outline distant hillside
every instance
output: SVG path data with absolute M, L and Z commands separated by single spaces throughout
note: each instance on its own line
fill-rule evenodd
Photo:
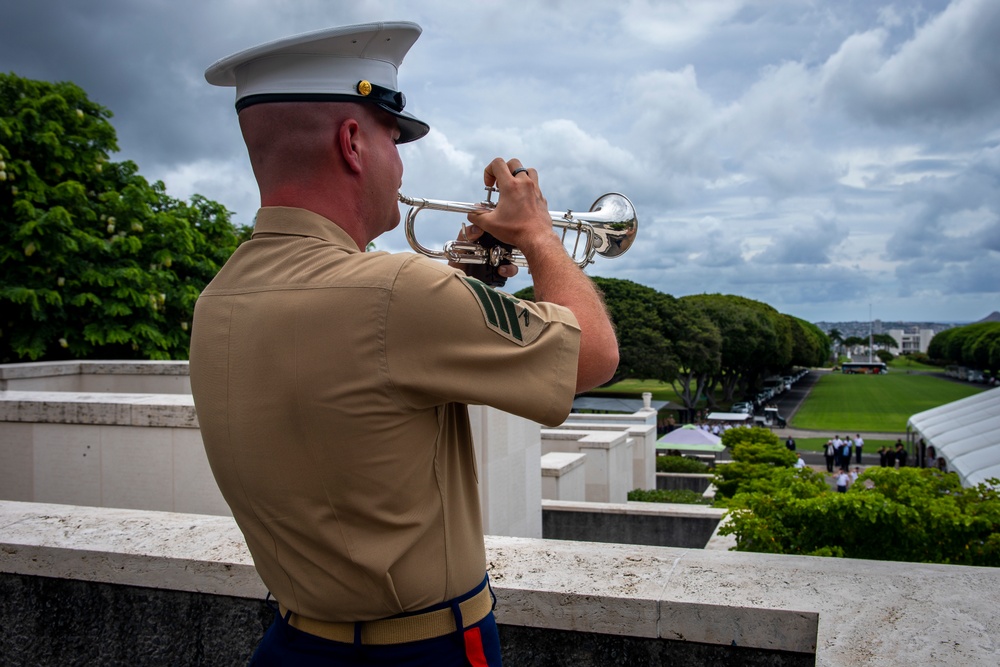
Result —
M 908 332 L 923 329 L 929 329 L 937 333 L 941 331 L 966 324 L 952 322 L 948 323 L 936 322 L 894 321 L 884 321 L 875 319 L 873 322 L 863 321 L 833 322 L 822 321 L 813 323 L 826 333 L 836 328 L 844 337 L 857 336 L 866 338 L 870 331 L 877 334 L 893 329 L 900 329 Z
M 883 333 L 892 329 L 900 329 L 907 332 L 923 329 L 929 329 L 937 333 L 958 326 L 964 326 L 972 322 L 927 322 L 905 321 L 884 321 L 876 319 L 871 322 L 863 321 L 829 322 L 825 321 L 813 322 L 817 327 L 827 333 L 833 329 L 837 329 L 843 337 L 856 336 L 864 338 L 871 332 L 876 333 Z M 1000 311 L 995 311 L 977 322 L 1000 322 Z

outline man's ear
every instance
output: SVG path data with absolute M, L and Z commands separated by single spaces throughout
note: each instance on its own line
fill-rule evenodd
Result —
M 342 122 L 338 136 L 339 142 L 339 148 L 347 166 L 352 171 L 361 174 L 361 128 L 356 119 L 348 118 Z

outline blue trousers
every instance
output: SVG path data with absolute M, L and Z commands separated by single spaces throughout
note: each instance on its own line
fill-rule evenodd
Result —
M 403 644 L 381 645 L 369 645 L 335 642 L 303 632 L 292 626 L 276 611 L 275 618 L 251 659 L 248 667 L 346 667 L 378 665 L 390 665 L 404 667 L 500 667 L 502 663 L 497 626 L 492 612 L 476 624 L 463 628 L 459 618 L 455 617 L 460 630 L 445 636 Z M 484 580 L 483 584 L 462 596 L 423 611 L 450 607 L 457 610 L 457 604 L 480 591 L 488 583 Z

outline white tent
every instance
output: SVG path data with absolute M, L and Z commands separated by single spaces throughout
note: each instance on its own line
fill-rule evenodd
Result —
M 684 451 L 694 451 L 717 452 L 725 450 L 725 446 L 721 442 L 721 438 L 696 426 L 688 424 L 667 433 L 657 440 L 657 447 Z
M 752 416 L 744 413 L 735 413 L 713 412 L 707 415 L 707 419 L 710 421 L 730 421 L 743 422 L 750 419 Z
M 916 438 L 923 438 L 927 445 L 933 445 L 937 456 L 944 457 L 950 471 L 957 472 L 964 486 L 974 486 L 991 478 L 1000 478 L 1000 387 L 911 416 L 907 425 L 908 431 L 916 432 Z

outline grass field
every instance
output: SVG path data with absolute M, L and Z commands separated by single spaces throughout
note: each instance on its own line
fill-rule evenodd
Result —
M 906 356 L 899 356 L 889 362 L 890 372 L 924 371 L 931 372 L 940 372 L 943 370 L 941 367 L 924 364 L 914 361 Z
M 642 392 L 651 392 L 653 400 L 662 401 L 670 401 L 681 404 L 682 402 L 671 384 L 653 380 L 639 380 L 627 379 L 606 387 L 597 388 L 588 392 L 596 395 L 607 394 L 618 396 L 630 395 L 641 399 Z
M 824 437 L 802 439 L 799 447 L 805 450 L 819 450 L 829 437 L 836 434 L 867 432 L 904 433 L 908 419 L 914 414 L 978 393 L 983 386 L 954 382 L 925 372 L 930 371 L 941 372 L 940 368 L 912 362 L 904 358 L 897 358 L 891 362 L 890 374 L 882 376 L 827 374 L 821 377 L 789 424 L 793 428 L 824 431 Z M 594 390 L 594 394 L 641 397 L 642 392 L 651 391 L 654 400 L 681 403 L 672 385 L 653 380 L 625 380 L 609 387 Z M 867 451 L 876 451 L 882 444 L 893 445 L 894 441 L 865 443 Z
M 847 375 L 832 373 L 822 376 L 814 386 L 809 396 L 792 419 L 789 426 L 796 428 L 827 431 L 832 433 L 845 430 L 852 433 L 867 431 L 898 433 L 905 432 L 907 420 L 912 415 L 977 393 L 982 390 L 981 386 L 958 383 L 930 375 L 914 374 L 895 369 L 887 375 Z

